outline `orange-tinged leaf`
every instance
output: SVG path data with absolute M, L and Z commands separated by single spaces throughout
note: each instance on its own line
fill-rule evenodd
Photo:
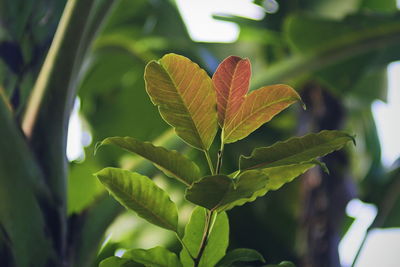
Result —
M 208 150 L 212 143 L 218 128 L 217 121 L 216 98 L 211 78 L 207 74 L 204 70 L 187 58 L 176 54 L 167 54 L 158 61 L 150 61 L 146 67 L 145 72 L 146 90 L 154 104 L 158 106 L 161 115 L 166 122 L 175 128 L 176 134 L 189 144 L 201 150 Z
M 244 101 L 240 108 L 233 118 L 225 122 L 223 133 L 223 143 L 231 143 L 244 138 L 265 123 L 272 119 L 277 114 L 290 105 L 302 99 L 294 89 L 287 85 L 278 84 L 275 85 L 263 87 L 250 93 L 250 94 L 246 96 Z
M 219 124 L 223 129 L 225 121 L 229 121 L 238 111 L 245 98 L 246 93 L 248 92 L 251 74 L 251 68 L 250 61 L 236 56 L 230 56 L 223 61 L 218 67 L 212 78 L 217 95 L 217 100 L 218 120 Z

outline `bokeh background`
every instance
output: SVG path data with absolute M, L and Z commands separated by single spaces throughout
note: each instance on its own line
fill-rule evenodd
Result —
M 248 247 L 258 250 L 272 264 L 288 259 L 300 266 L 347 266 L 368 267 L 372 266 L 395 267 L 400 265 L 400 173 L 399 165 L 400 147 L 400 22 L 399 3 L 393 0 L 119 0 L 114 2 L 111 11 L 98 14 L 93 21 L 105 19 L 103 26 L 86 54 L 81 60 L 73 87 L 77 92 L 68 133 L 68 213 L 71 225 L 76 224 L 90 232 L 92 239 L 84 235 L 76 238 L 77 252 L 72 257 L 77 266 L 96 266 L 101 259 L 113 255 L 120 255 L 128 248 L 148 248 L 161 244 L 179 252 L 179 245 L 172 234 L 152 226 L 116 204 L 92 174 L 106 166 L 116 166 L 146 173 L 170 193 L 184 215 L 180 224 L 185 224 L 193 207 L 182 198 L 183 188 L 133 156 L 112 147 L 104 147 L 94 156 L 94 145 L 108 136 L 130 136 L 179 150 L 206 165 L 201 155 L 174 136 L 145 93 L 143 75 L 145 64 L 170 52 L 183 55 L 196 62 L 211 75 L 226 56 L 233 55 L 249 58 L 252 63 L 251 89 L 277 83 L 288 83 L 300 93 L 307 107 L 305 111 L 296 105 L 283 112 L 243 141 L 226 146 L 225 173 L 235 170 L 239 154 L 248 155 L 255 146 L 267 146 L 290 137 L 327 129 L 341 129 L 356 135 L 357 144 L 323 158 L 331 172 L 329 176 L 316 167 L 278 191 L 229 212 L 231 232 L 231 248 Z M 0 0 L 0 89 L 2 96 L 9 101 L 16 119 L 22 118 L 34 84 L 50 47 L 66 1 L 62 0 Z M 94 217 L 82 226 L 79 220 L 82 215 Z M 43 127 L 57 123 L 49 119 Z M 3 152 L 0 161 L 7 156 Z

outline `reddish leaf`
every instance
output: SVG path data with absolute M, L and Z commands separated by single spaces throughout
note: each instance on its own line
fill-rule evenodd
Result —
M 230 56 L 223 61 L 218 67 L 212 78 L 217 95 L 218 120 L 221 127 L 224 128 L 224 122 L 228 121 L 236 114 L 244 100 L 247 92 L 249 88 L 249 84 L 251 75 L 251 68 L 250 61 L 236 56 Z
M 153 103 L 158 106 L 161 115 L 165 121 L 175 128 L 176 134 L 189 144 L 201 150 L 208 150 L 215 136 L 218 127 L 217 122 L 216 99 L 212 81 L 205 71 L 187 58 L 176 54 L 167 54 L 158 61 L 151 61 L 146 67 L 145 73 L 146 89 Z
M 290 105 L 302 99 L 295 90 L 289 86 L 281 84 L 278 85 L 266 86 L 252 92 L 246 97 L 237 113 L 230 120 L 225 122 L 223 132 L 223 143 L 231 143 L 244 138 L 265 123 L 272 119 L 277 114 Z

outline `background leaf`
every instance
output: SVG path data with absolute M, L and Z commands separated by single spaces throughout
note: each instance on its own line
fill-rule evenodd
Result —
M 277 85 L 266 86 L 252 92 L 246 97 L 243 103 L 235 116 L 225 124 L 223 135 L 223 143 L 231 143 L 246 137 L 255 130 L 273 118 L 277 114 L 287 107 L 301 99 L 297 92 L 289 86 L 281 84 Z
M 292 263 L 287 261 L 284 261 L 276 265 L 272 264 L 273 265 L 266 265 L 263 267 L 294 267 L 296 266 Z
M 175 128 L 176 134 L 189 144 L 201 150 L 208 150 L 211 145 L 217 131 L 217 123 L 216 100 L 215 94 L 211 80 L 205 71 L 201 69 L 198 65 L 186 58 L 175 54 L 167 54 L 158 61 L 151 61 L 146 67 L 145 73 L 146 89 L 153 103 L 159 107 L 160 113 L 165 121 Z
M 123 258 L 131 259 L 136 262 L 144 264 L 145 266 L 158 267 L 182 267 L 182 265 L 177 256 L 177 255 L 171 252 L 165 248 L 158 246 L 147 250 L 143 249 L 134 249 L 126 251 L 123 255 Z
M 167 229 L 177 232 L 178 216 L 177 207 L 170 199 L 166 193 L 147 177 L 136 173 L 116 168 L 106 168 L 95 174 L 103 184 L 118 201 L 127 208 L 133 210 L 141 217 L 152 223 L 161 227 Z
M 300 137 L 295 137 L 283 142 L 278 142 L 268 147 L 255 148 L 249 157 L 243 156 L 240 157 L 240 169 L 243 170 L 260 168 L 265 167 L 273 167 L 298 163 L 310 160 L 327 154 L 343 147 L 348 142 L 354 140 L 354 138 L 345 132 L 324 130 L 318 133 L 313 133 Z
M 229 121 L 237 112 L 245 99 L 245 96 L 249 88 L 251 73 L 251 68 L 250 61 L 236 56 L 230 56 L 220 63 L 212 78 L 213 83 L 217 94 L 217 104 L 219 125 L 223 128 L 225 121 Z
M 210 234 L 206 247 L 199 265 L 199 267 L 205 267 L 214 266 L 225 254 L 229 241 L 229 225 L 228 218 L 225 212 L 223 212 L 216 215 L 215 222 Z M 206 211 L 204 208 L 196 207 L 193 211 L 188 224 L 186 226 L 183 241 L 188 248 L 192 256 L 196 257 L 199 252 L 199 248 L 201 241 L 205 225 Z M 185 248 L 183 248 L 180 253 L 180 257 L 184 267 L 193 267 L 193 261 L 190 257 Z
M 99 267 L 141 267 L 144 265 L 136 263 L 133 261 L 129 259 L 113 256 L 108 258 L 107 258 L 100 262 L 100 263 Z
M 264 263 L 266 261 L 265 260 L 261 254 L 255 250 L 251 249 L 243 248 L 239 248 L 228 252 L 221 260 L 217 265 L 219 267 L 229 267 L 233 265 L 233 263 L 238 262 L 243 262 L 260 261 Z
M 102 141 L 100 145 L 110 144 L 114 144 L 126 150 L 137 154 L 154 163 L 154 165 L 166 174 L 167 176 L 175 178 L 186 185 L 191 185 L 192 183 L 200 178 L 200 170 L 196 164 L 175 150 L 169 150 L 163 147 L 155 146 L 149 142 L 142 142 L 134 138 L 128 137 L 110 137 Z

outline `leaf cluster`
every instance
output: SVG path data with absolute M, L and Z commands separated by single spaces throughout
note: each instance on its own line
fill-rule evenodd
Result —
M 218 67 L 212 78 L 202 69 L 188 58 L 174 54 L 167 54 L 159 60 L 148 63 L 145 70 L 146 90 L 153 104 L 157 106 L 162 118 L 174 128 L 176 134 L 191 147 L 203 151 L 209 166 L 209 173 L 203 174 L 197 164 L 179 152 L 138 140 L 131 137 L 110 137 L 102 141 L 97 147 L 112 144 L 140 156 L 149 161 L 167 176 L 175 179 L 186 186 L 185 198 L 196 206 L 182 236 L 178 226 L 179 214 L 176 204 L 170 199 L 169 195 L 149 178 L 138 173 L 116 168 L 105 168 L 95 174 L 108 191 L 125 207 L 134 211 L 141 217 L 153 224 L 174 232 L 183 246 L 179 258 L 164 248 L 158 247 L 148 250 L 135 249 L 126 252 L 122 258 L 115 257 L 109 258 L 102 262 L 101 266 L 205 266 L 230 266 L 237 261 L 264 261 L 263 257 L 255 251 L 244 249 L 233 250 L 227 254 L 229 230 L 228 218 L 225 211 L 252 201 L 272 190 L 276 190 L 318 164 L 327 172 L 326 166 L 318 158 L 341 148 L 348 142 L 355 139 L 348 134 L 340 131 L 324 131 L 294 138 L 268 146 L 254 149 L 250 156 L 240 156 L 238 170 L 231 174 L 221 174 L 224 145 L 243 139 L 283 110 L 297 102 L 302 102 L 297 92 L 289 86 L 281 84 L 266 86 L 248 93 L 251 74 L 250 60 L 234 56 L 227 57 Z M 220 137 L 220 147 L 215 165 L 211 160 L 210 149 L 218 132 Z

